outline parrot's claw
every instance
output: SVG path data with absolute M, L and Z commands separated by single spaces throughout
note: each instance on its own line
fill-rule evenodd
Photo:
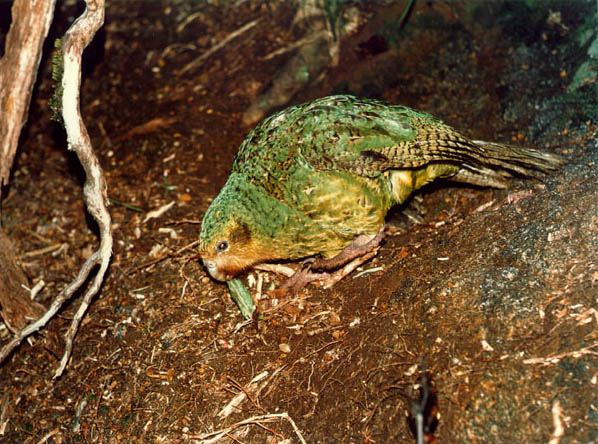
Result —
M 362 235 L 357 238 L 342 251 L 335 256 L 329 259 L 322 259 L 310 260 L 305 262 L 306 266 L 295 272 L 279 289 L 275 290 L 277 296 L 296 293 L 312 281 L 320 281 L 322 287 L 326 289 L 331 287 L 362 264 L 375 256 L 378 252 L 380 244 L 384 237 L 387 226 L 385 224 L 376 235 Z
M 311 270 L 325 270 L 329 271 L 338 269 L 338 267 L 351 265 L 356 260 L 361 258 L 367 255 L 374 250 L 377 252 L 379 246 L 385 235 L 387 225 L 383 225 L 376 235 L 360 235 L 343 250 L 335 256 L 329 259 L 318 259 L 313 262 L 311 266 Z M 372 257 L 371 256 L 358 264 L 360 264 Z M 351 272 L 349 270 L 345 275 Z M 350 270 L 356 268 L 356 266 Z
M 320 281 L 321 284 L 324 289 L 330 288 L 335 284 L 353 271 L 362 264 L 377 255 L 379 249 L 379 245 L 372 250 L 363 255 L 358 257 L 344 266 L 344 267 L 332 273 L 321 273 L 326 276 L 321 276 Z
M 295 293 L 299 291 L 303 288 L 309 283 L 313 281 L 321 279 L 323 275 L 328 275 L 328 273 L 313 273 L 309 267 L 300 269 L 292 276 L 284 282 L 280 289 L 286 292 Z

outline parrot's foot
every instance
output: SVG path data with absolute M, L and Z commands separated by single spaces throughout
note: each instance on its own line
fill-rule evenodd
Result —
M 360 235 L 343 250 L 335 256 L 329 259 L 316 259 L 311 265 L 311 270 L 324 270 L 329 271 L 337 269 L 342 266 L 352 264 L 355 260 L 367 255 L 373 250 L 377 251 L 380 244 L 385 235 L 387 225 L 383 225 L 376 235 Z M 363 260 L 360 264 L 364 262 Z
M 378 241 L 378 244 L 373 249 L 358 257 L 353 260 L 347 264 L 342 268 L 332 273 L 321 273 L 320 281 L 322 285 L 322 287 L 326 289 L 331 288 L 335 284 L 353 271 L 362 264 L 375 256 L 378 252 L 380 246 Z
M 289 279 L 287 279 L 279 289 L 280 291 L 293 294 L 299 291 L 303 288 L 309 283 L 316 280 L 321 279 L 322 275 L 329 273 L 315 273 L 311 271 L 309 267 L 300 269 L 293 274 Z
M 275 290 L 278 296 L 285 294 L 298 292 L 309 283 L 315 281 L 320 281 L 321 285 L 326 289 L 331 287 L 353 271 L 362 264 L 375 256 L 378 252 L 381 242 L 385 236 L 386 224 L 379 231 L 376 235 L 362 235 L 357 238 L 342 251 L 337 255 L 329 259 L 317 259 L 310 264 L 294 273 L 279 289 Z

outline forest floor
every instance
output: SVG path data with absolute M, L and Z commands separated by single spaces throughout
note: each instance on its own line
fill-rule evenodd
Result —
M 228 428 L 221 442 L 271 443 L 415 443 L 413 416 L 425 385 L 429 391 L 424 417 L 428 439 L 444 443 L 598 442 L 598 90 L 595 80 L 572 91 L 567 90 L 588 46 L 575 36 L 592 13 L 585 0 L 552 18 L 535 16 L 524 2 L 491 5 L 483 12 L 445 2 L 419 2 L 400 33 L 396 30 L 405 3 L 362 3 L 358 28 L 341 42 L 339 64 L 293 97 L 290 105 L 337 92 L 372 97 L 430 112 L 472 138 L 529 145 L 568 157 L 565 168 L 541 181 L 516 180 L 509 190 L 474 188 L 443 182 L 422 190 L 423 224 L 408 223 L 396 212 L 400 232 L 386 239 L 378 256 L 328 291 L 312 285 L 261 314 L 259 321 L 245 324 L 225 285 L 210 279 L 193 249 L 179 250 L 197 240 L 203 214 L 226 180 L 237 148 L 251 128 L 243 124 L 242 115 L 294 52 L 269 55 L 298 41 L 291 25 L 295 3 L 252 1 L 228 2 L 108 2 L 105 25 L 86 52 L 81 111 L 107 179 L 116 242 L 108 277 L 81 324 L 67 371 L 59 380 L 51 379 L 64 348 L 63 336 L 77 307 L 77 297 L 43 330 L 19 347 L 0 368 L 0 441 L 4 443 L 56 443 L 201 442 L 204 434 Z M 46 281 L 38 300 L 45 305 L 71 280 L 99 241 L 82 204 L 82 173 L 76 159 L 68 152 L 62 128 L 50 119 L 48 103 L 52 90 L 49 59 L 46 53 L 10 185 L 3 200 L 2 223 L 31 282 Z M 59 3 L 47 50 L 81 11 L 82 3 Z M 256 18 L 260 21 L 215 51 L 195 68 L 181 74 L 183 67 Z M 279 285 L 279 277 L 260 272 L 265 283 Z M 158 217 L 145 217 L 168 204 L 173 205 Z M 9 331 L 0 329 L 0 344 L 8 341 Z

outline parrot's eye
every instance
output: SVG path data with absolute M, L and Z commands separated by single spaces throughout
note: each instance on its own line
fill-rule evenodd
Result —
M 224 251 L 228 250 L 229 246 L 228 242 L 226 241 L 221 241 L 216 245 L 216 249 L 218 253 L 224 252 Z

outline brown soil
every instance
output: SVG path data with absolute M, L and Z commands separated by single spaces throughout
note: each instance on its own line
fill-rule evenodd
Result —
M 9 443 L 53 442 L 59 443 L 196 442 L 200 434 L 228 427 L 255 416 L 263 418 L 240 424 L 222 442 L 267 443 L 284 442 L 347 443 L 416 442 L 410 425 L 424 370 L 429 376 L 428 432 L 442 442 L 548 442 L 555 429 L 554 417 L 561 418 L 565 431 L 560 443 L 598 441 L 598 407 L 595 401 L 598 372 L 598 216 L 596 122 L 588 122 L 584 132 L 567 128 L 530 140 L 526 131 L 537 113 L 528 100 L 531 88 L 538 102 L 552 91 L 564 91 L 570 77 L 568 59 L 559 52 L 551 61 L 537 53 L 528 56 L 538 65 L 518 65 L 527 36 L 505 35 L 503 28 L 483 26 L 444 4 L 419 2 L 399 43 L 378 49 L 384 25 L 397 20 L 402 8 L 369 4 L 363 12 L 366 24 L 343 42 L 340 65 L 292 100 L 297 103 L 334 92 L 374 96 L 431 112 L 473 138 L 534 144 L 570 156 L 570 167 L 543 182 L 516 182 L 512 190 L 475 189 L 443 183 L 424 190 L 424 224 L 404 226 L 400 233 L 387 239 L 379 255 L 362 268 L 380 270 L 345 279 L 328 291 L 311 286 L 245 326 L 224 285 L 209 278 L 192 250 L 167 256 L 197 239 L 202 216 L 227 177 L 236 150 L 250 128 L 242 127 L 241 115 L 270 82 L 291 53 L 264 60 L 264 56 L 297 40 L 289 27 L 294 13 L 292 3 L 251 0 L 229 7 L 220 2 L 109 2 L 105 26 L 86 53 L 82 113 L 107 177 L 115 237 L 114 256 L 107 280 L 83 321 L 66 374 L 57 380 L 51 378 L 63 351 L 63 337 L 78 302 L 76 298 L 46 328 L 14 352 L 0 370 L 0 442 Z M 8 193 L 3 200 L 2 223 L 20 255 L 21 264 L 31 283 L 43 279 L 47 284 L 38 298 L 45 306 L 71 280 L 98 240 L 82 206 L 81 169 L 65 148 L 63 130 L 49 119 L 50 67 L 45 60 Z M 249 21 L 259 18 L 259 24 L 215 53 L 192 73 L 178 76 L 177 71 Z M 566 36 L 562 29 L 547 26 L 537 50 L 551 55 Z M 61 35 L 82 5 L 59 3 L 53 34 Z M 507 117 L 505 101 L 525 101 L 527 114 Z M 217 415 L 234 397 L 245 392 L 247 396 L 226 419 Z M 145 214 L 173 201 L 175 205 L 161 217 L 144 221 Z M 425 14 L 443 20 L 433 27 L 415 26 Z M 54 244 L 65 246 L 41 255 L 36 251 Z M 252 385 L 251 380 L 265 371 L 268 375 Z M 286 412 L 297 428 L 285 417 L 265 418 Z

